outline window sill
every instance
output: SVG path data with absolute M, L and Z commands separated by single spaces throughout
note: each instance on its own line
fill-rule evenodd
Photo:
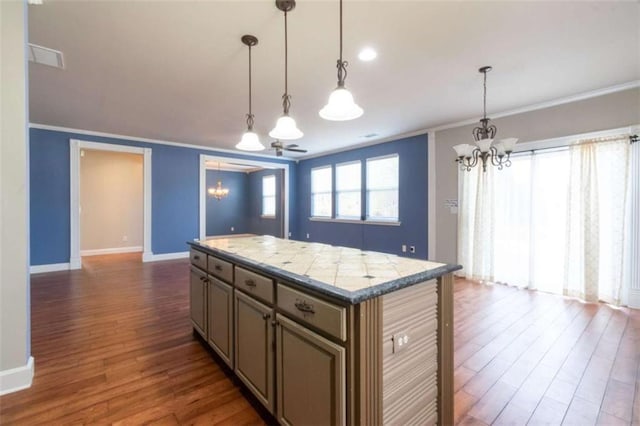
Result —
M 276 216 L 274 215 L 261 215 L 260 218 L 265 219 L 276 219 Z
M 309 220 L 312 221 L 338 223 L 362 224 L 369 225 L 394 226 L 400 226 L 402 222 L 398 221 L 370 220 L 350 219 L 316 217 L 310 217 Z

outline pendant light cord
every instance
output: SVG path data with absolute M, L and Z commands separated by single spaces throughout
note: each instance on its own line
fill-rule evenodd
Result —
M 340 32 L 339 30 L 340 44 L 339 49 L 340 53 L 339 58 L 340 58 L 340 62 L 342 62 L 343 56 L 343 4 L 342 0 L 340 0 L 339 5 L 339 18 Z
M 484 85 L 483 83 L 484 91 L 483 99 L 484 111 L 484 117 L 482 118 L 486 119 L 486 97 L 487 99 L 486 93 L 487 89 L 486 88 L 487 74 L 486 70 L 483 74 L 484 74 Z
M 291 98 L 288 92 L 288 33 L 287 16 L 287 12 L 285 9 L 284 13 L 285 33 L 285 91 L 282 97 L 283 103 L 283 109 L 284 115 L 288 115 L 291 104 L 290 99 Z
M 254 115 L 252 113 L 252 57 L 251 50 L 252 46 L 250 44 L 249 47 L 249 102 L 249 112 L 247 115 L 247 126 L 249 131 L 253 130 L 254 119 Z
M 343 60 L 343 4 L 342 0 L 340 0 L 339 5 L 339 58 L 337 62 L 338 88 L 343 88 L 345 84 L 344 84 L 347 74 L 346 68 L 349 62 Z

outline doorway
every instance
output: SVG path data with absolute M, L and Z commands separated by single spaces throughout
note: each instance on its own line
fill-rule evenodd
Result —
M 289 164 L 201 155 L 200 160 L 199 209 L 199 239 L 204 240 L 209 237 L 234 235 L 246 233 L 257 234 L 268 234 L 287 239 L 289 235 L 289 185 L 288 180 Z M 221 180 L 224 188 L 225 176 L 229 187 L 229 195 L 219 201 L 208 194 L 209 187 Z M 265 188 L 275 184 L 275 190 L 273 195 Z M 246 212 L 246 214 L 231 214 L 233 209 Z M 212 208 L 218 208 L 219 214 L 215 214 Z M 236 190 L 244 191 L 244 193 L 232 193 Z M 245 179 L 238 175 L 245 174 Z M 270 209 L 272 202 L 274 212 Z
M 78 269 L 82 268 L 81 257 L 82 236 L 81 217 L 81 161 L 82 151 L 92 152 L 100 151 L 106 154 L 115 153 L 137 154 L 142 156 L 142 193 L 143 197 L 142 204 L 142 240 L 143 262 L 151 257 L 151 149 L 93 142 L 70 139 L 70 146 L 70 265 L 70 269 Z M 129 235 L 120 235 L 119 239 L 128 239 Z

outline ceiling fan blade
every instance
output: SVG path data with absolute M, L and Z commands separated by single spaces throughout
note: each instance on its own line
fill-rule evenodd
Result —
M 294 144 L 288 144 L 290 145 L 286 145 L 285 148 L 289 149 L 292 148 L 296 148 L 300 145 Z
M 304 149 L 290 148 L 283 148 L 286 150 L 296 152 L 306 153 L 308 151 Z

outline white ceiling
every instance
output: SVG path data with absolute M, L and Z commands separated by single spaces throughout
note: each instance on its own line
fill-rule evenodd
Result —
M 488 75 L 488 104 L 489 114 L 617 85 L 640 79 L 639 2 L 510 2 L 344 1 L 345 58 L 350 62 L 346 84 L 366 113 L 359 119 L 348 122 L 327 122 L 317 115 L 336 83 L 335 63 L 338 53 L 338 1 L 300 0 L 289 18 L 289 86 L 292 97 L 291 113 L 306 136 L 295 143 L 315 154 L 482 115 L 482 79 L 476 68 L 491 64 L 495 69 Z M 265 145 L 272 141 L 266 136 L 281 112 L 281 96 L 283 92 L 283 17 L 272 1 L 198 1 L 111 2 L 46 0 L 42 6 L 29 6 L 29 42 L 64 52 L 66 70 L 34 64 L 30 66 L 30 122 L 35 123 L 232 149 L 244 131 L 247 108 L 247 48 L 239 41 L 242 34 L 254 34 L 260 39 L 253 56 L 255 127 Z M 377 60 L 367 63 L 357 60 L 358 50 L 367 44 L 379 51 Z M 379 135 L 368 140 L 362 136 L 373 133 Z

